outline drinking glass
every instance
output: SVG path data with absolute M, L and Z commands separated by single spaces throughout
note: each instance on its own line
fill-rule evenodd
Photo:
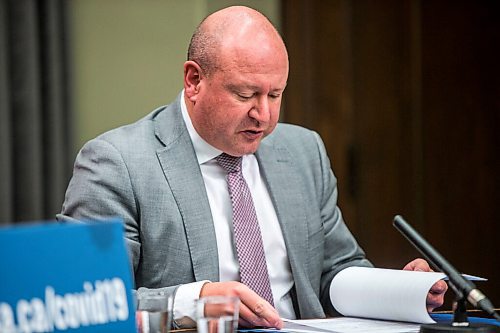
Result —
M 136 320 L 137 329 L 138 333 L 169 333 L 171 328 L 173 313 L 173 298 L 164 292 L 153 292 L 151 293 L 138 293 L 136 296 L 137 301 Z
M 200 298 L 196 303 L 197 323 L 197 329 L 198 333 L 235 333 L 238 326 L 239 310 L 239 298 L 226 296 L 212 296 Z

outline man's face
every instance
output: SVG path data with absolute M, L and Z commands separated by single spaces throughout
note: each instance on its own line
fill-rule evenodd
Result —
M 248 56 L 248 50 L 233 50 L 220 58 L 220 69 L 216 70 L 208 77 L 204 77 L 200 82 L 198 95 L 190 113 L 195 128 L 202 138 L 215 147 L 233 156 L 238 156 L 253 153 L 257 150 L 262 139 L 273 131 L 278 121 L 282 96 L 286 84 L 288 73 L 288 61 L 285 53 L 273 57 L 258 55 Z

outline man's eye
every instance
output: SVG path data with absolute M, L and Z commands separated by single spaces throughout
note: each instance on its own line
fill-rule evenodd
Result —
M 269 97 L 272 99 L 278 99 L 280 96 L 280 94 L 269 94 Z
M 238 94 L 238 97 L 244 100 L 247 100 L 252 98 L 253 96 L 253 94 Z

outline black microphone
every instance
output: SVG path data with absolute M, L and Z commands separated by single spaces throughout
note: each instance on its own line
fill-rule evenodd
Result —
M 435 249 L 418 233 L 399 215 L 395 215 L 393 224 L 427 260 L 439 270 L 447 275 L 455 290 L 458 294 L 458 298 L 465 298 L 474 306 L 484 311 L 497 320 L 500 320 L 500 316 L 495 310 L 493 305 L 487 297 L 470 281 L 465 278 Z

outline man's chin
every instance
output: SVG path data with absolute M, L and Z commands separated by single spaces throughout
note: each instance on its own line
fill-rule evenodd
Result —
M 236 156 L 242 156 L 246 155 L 253 154 L 257 151 L 260 144 L 260 140 L 259 143 L 256 145 L 241 147 L 236 149 L 232 149 L 228 151 L 225 152 L 229 154 L 229 155 Z

